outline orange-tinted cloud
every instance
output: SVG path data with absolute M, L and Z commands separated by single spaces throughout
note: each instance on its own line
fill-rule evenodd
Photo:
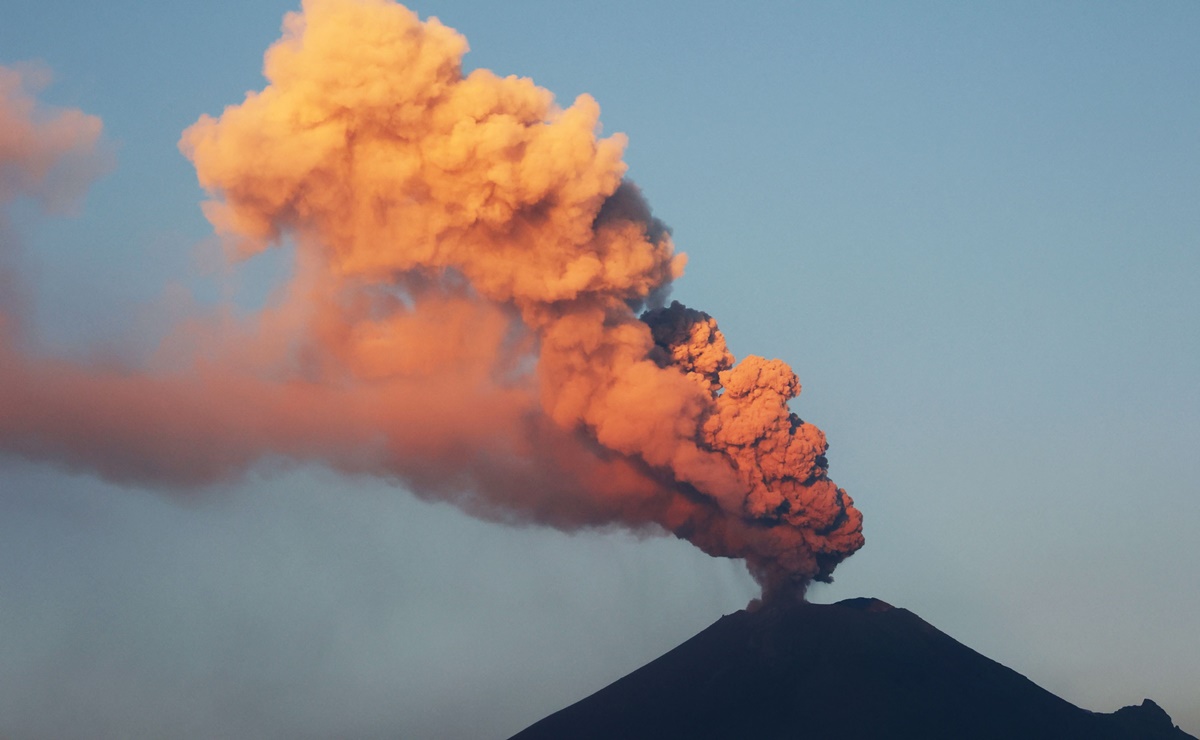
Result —
M 444 497 L 481 516 L 573 528 L 616 523 L 635 528 L 662 527 L 714 555 L 743 558 L 769 588 L 823 579 L 862 544 L 861 515 L 826 475 L 824 435 L 787 408 L 801 387 L 787 364 L 752 356 L 735 365 L 712 318 L 677 304 L 651 311 L 685 264 L 633 185 L 624 180 L 623 136 L 598 136 L 598 105 L 585 95 L 565 109 L 529 80 L 460 68 L 467 41 L 454 31 L 386 0 L 311 0 L 285 19 L 283 38 L 266 53 L 267 87 L 213 118 L 205 116 L 185 132 L 180 144 L 212 198 L 203 207 L 216 230 L 245 256 L 292 239 L 300 262 L 284 298 L 249 323 L 197 320 L 168 338 L 158 370 L 115 371 L 0 353 L 0 446 L 28 455 L 93 469 L 112 477 L 188 486 L 235 473 L 264 458 L 318 459 L 340 469 L 397 478 L 422 495 Z
M 93 179 L 108 167 L 108 158 L 98 147 L 102 130 L 101 119 L 73 109 L 55 109 L 39 103 L 33 93 L 49 81 L 49 72 L 42 68 L 29 66 L 15 68 L 0 66 L 0 321 L 7 323 L 9 334 L 16 332 L 22 308 L 22 287 L 16 275 L 17 240 L 5 217 L 6 206 L 19 197 L 30 199 L 45 211 L 63 212 L 75 204 Z
M 0 66 L 0 207 L 19 195 L 36 199 L 44 206 L 53 209 L 64 209 L 82 194 L 91 180 L 104 166 L 104 158 L 96 153 L 102 129 L 101 119 L 73 109 L 53 109 L 38 103 L 32 93 L 49 81 L 45 70 L 34 67 L 14 68 Z

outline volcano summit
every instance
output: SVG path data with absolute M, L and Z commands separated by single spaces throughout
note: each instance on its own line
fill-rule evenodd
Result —
M 906 610 L 875 599 L 861 598 L 825 605 L 775 600 L 753 611 L 745 610 L 726 616 L 680 646 L 577 703 L 547 717 L 514 736 L 511 740 L 685 738 L 693 740 L 743 738 L 778 740 L 797 738 L 969 738 L 985 740 L 1088 738 L 1092 740 L 1192 740 L 1150 699 L 1107 715 L 1084 710 L 1052 694 L 1016 672 L 973 651 Z

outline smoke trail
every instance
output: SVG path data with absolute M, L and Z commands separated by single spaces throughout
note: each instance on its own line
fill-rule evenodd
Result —
M 102 128 L 100 120 L 76 110 L 51 108 L 38 104 L 32 93 L 49 82 L 49 73 L 44 69 L 32 66 L 13 68 L 0 66 L 0 323 L 7 323 L 9 333 L 16 332 L 23 307 L 22 287 L 16 276 L 17 239 L 5 216 L 7 206 L 20 196 L 32 200 L 44 211 L 65 212 L 82 196 L 91 180 L 108 167 L 107 157 L 97 148 Z
M 105 158 L 97 149 L 102 128 L 100 119 L 72 109 L 54 109 L 38 104 L 32 93 L 49 82 L 48 71 L 35 67 L 11 68 L 0 66 L 0 208 L 20 195 L 33 198 L 46 209 L 62 211 L 82 195 L 90 181 L 105 168 Z
M 393 477 L 423 496 L 446 497 L 476 515 L 572 528 L 616 523 L 635 528 L 662 527 L 716 556 L 744 558 L 766 589 L 801 589 L 862 546 L 861 515 L 826 474 L 825 436 L 787 408 L 801 386 L 783 362 L 749 356 L 736 366 L 711 316 L 661 301 L 685 262 L 624 172 L 622 136 L 598 137 L 598 105 L 586 94 L 564 109 L 529 80 L 460 68 L 467 41 L 455 31 L 386 0 L 310 0 L 285 19 L 283 37 L 265 55 L 266 88 L 213 118 L 205 116 L 185 132 L 180 144 L 212 198 L 203 207 L 214 228 L 245 256 L 290 239 L 297 244 L 298 268 L 283 300 L 246 325 L 199 321 L 174 333 L 161 354 L 170 361 L 153 372 L 112 372 L 18 355 L 0 346 L 0 448 L 89 468 L 111 477 L 182 487 L 232 475 L 265 458 L 319 459 L 339 469 Z

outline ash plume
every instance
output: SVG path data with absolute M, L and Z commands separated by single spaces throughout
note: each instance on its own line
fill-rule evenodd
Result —
M 17 322 L 24 307 L 23 290 L 16 266 L 19 246 L 15 232 L 6 219 L 6 207 L 19 198 L 31 200 L 43 211 L 57 213 L 68 211 L 85 191 L 92 180 L 108 167 L 107 157 L 98 145 L 102 130 L 101 119 L 72 109 L 56 109 L 38 103 L 34 93 L 49 82 L 49 72 L 44 68 L 29 65 L 15 68 L 0 66 L 0 321 L 7 322 L 7 332 L 13 335 L 18 329 Z
M 307 0 L 265 56 L 266 87 L 215 117 L 205 116 L 184 132 L 180 145 L 210 197 L 203 212 L 239 259 L 290 241 L 296 252 L 295 274 L 277 301 L 249 320 L 199 316 L 170 333 L 150 367 L 114 369 L 22 353 L 0 336 L 0 450 L 97 472 L 109 478 L 187 489 L 240 473 L 263 459 L 319 460 L 337 469 L 392 478 L 420 495 L 449 500 L 477 516 L 571 528 L 610 525 L 667 530 L 715 556 L 743 558 L 765 589 L 802 591 L 863 545 L 860 512 L 827 475 L 826 438 L 787 407 L 801 387 L 786 363 L 750 356 L 736 364 L 714 319 L 698 310 L 661 302 L 686 262 L 625 173 L 623 135 L 600 137 L 598 104 L 585 94 L 564 108 L 528 79 L 461 70 L 467 41 L 451 28 L 386 0 Z

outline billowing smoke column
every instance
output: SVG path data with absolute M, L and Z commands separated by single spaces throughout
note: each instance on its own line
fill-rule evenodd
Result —
M 635 528 L 662 527 L 715 556 L 743 558 L 767 590 L 800 590 L 862 546 L 861 515 L 826 474 L 825 437 L 787 408 L 801 386 L 784 362 L 750 356 L 736 365 L 713 318 L 662 298 L 685 264 L 634 186 L 624 179 L 623 137 L 597 138 L 599 106 L 585 95 L 563 110 L 532 81 L 478 70 L 463 76 L 464 37 L 386 0 L 310 0 L 285 19 L 283 38 L 265 54 L 266 89 L 187 129 L 180 144 L 211 196 L 204 213 L 242 257 L 290 240 L 297 250 L 296 273 L 283 298 L 249 324 L 200 319 L 172 333 L 152 370 L 113 372 L 21 355 L 0 343 L 0 448 L 97 470 L 108 477 L 187 487 L 231 475 L 266 457 L 321 460 L 337 468 L 395 478 L 421 495 L 449 499 L 478 516 L 572 528 L 616 523 Z

